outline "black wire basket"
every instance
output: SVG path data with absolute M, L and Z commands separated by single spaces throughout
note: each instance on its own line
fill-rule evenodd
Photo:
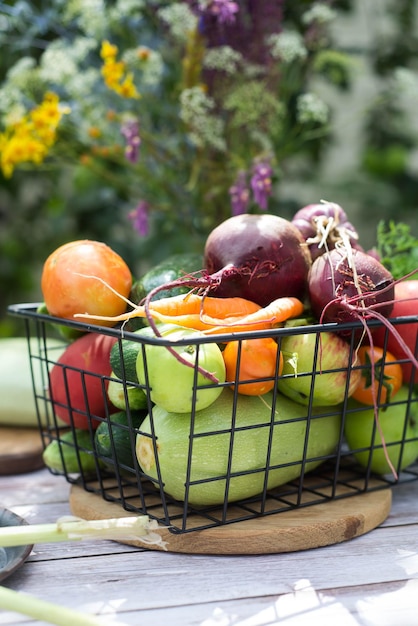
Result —
M 66 480 L 121 506 L 127 511 L 146 515 L 169 527 L 172 533 L 183 533 L 251 519 L 383 489 L 418 478 L 418 429 L 411 429 L 410 424 L 418 415 L 418 398 L 414 391 L 414 367 L 410 381 L 404 381 L 403 392 L 384 403 L 382 367 L 377 394 L 377 408 L 381 417 L 395 409 L 401 432 L 383 443 L 372 410 L 352 404 L 349 393 L 352 378 L 361 367 L 355 364 L 355 353 L 362 327 L 360 323 L 299 326 L 208 336 L 186 336 L 176 341 L 119 327 L 110 328 L 55 318 L 39 312 L 38 304 L 18 304 L 9 307 L 9 313 L 23 320 L 27 337 L 37 417 L 45 451 L 53 443 L 59 462 L 47 465 L 52 473 L 66 476 Z M 285 379 L 296 375 L 283 372 L 277 359 L 275 374 L 260 381 L 270 383 L 272 390 L 261 396 L 249 396 L 241 393 L 243 386 L 255 381 L 238 379 L 227 382 L 202 381 L 197 365 L 205 344 L 215 344 L 221 349 L 230 341 L 238 342 L 238 369 L 244 340 L 270 337 L 277 342 L 279 355 L 286 338 L 311 336 L 315 346 L 311 370 L 296 374 L 308 381 L 308 391 L 295 402 L 281 392 Z M 165 353 L 173 346 L 186 346 L 196 354 L 190 393 L 190 410 L 180 414 L 169 413 L 153 402 L 148 350 L 154 346 Z M 119 370 L 116 374 L 111 368 L 104 374 L 62 362 L 60 358 L 68 343 L 57 341 L 57 328 L 71 333 L 108 339 L 119 356 Z M 351 447 L 347 444 L 346 423 L 356 415 L 366 416 L 370 426 L 368 438 Z M 349 367 L 336 367 L 337 356 L 324 340 L 328 334 L 338 331 L 349 348 Z M 127 341 L 142 358 L 145 381 L 134 380 L 125 361 Z M 341 386 L 341 402 L 318 407 L 318 389 L 326 379 L 329 390 Z M 109 403 L 109 386 L 118 387 L 123 410 Z M 218 397 L 206 410 L 199 404 L 202 392 L 209 390 Z M 376 471 L 385 449 L 392 460 L 392 469 Z M 79 396 L 76 408 L 72 405 L 71 382 L 75 376 L 78 380 Z M 61 376 L 61 395 L 58 399 L 51 391 L 51 378 Z M 166 385 L 169 394 L 177 392 L 180 381 L 167 376 Z M 89 391 L 93 383 L 100 401 L 100 412 L 93 405 Z M 391 320 L 394 326 L 418 322 L 416 316 Z M 143 402 L 139 411 L 131 401 L 133 389 L 141 394 Z M 106 450 L 99 443 L 98 433 L 105 432 Z M 371 320 L 370 329 L 382 324 Z M 122 412 L 125 420 L 120 422 L 117 416 Z

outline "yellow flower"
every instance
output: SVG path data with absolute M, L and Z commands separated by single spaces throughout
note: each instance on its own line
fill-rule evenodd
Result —
M 118 82 L 122 79 L 126 69 L 125 63 L 121 62 L 111 61 L 107 60 L 102 67 L 102 74 L 106 80 L 104 81 Z
M 119 86 L 118 93 L 125 98 L 138 98 L 140 97 L 133 82 L 133 74 L 128 74 Z
M 115 59 L 118 53 L 118 46 L 111 44 L 109 41 L 105 40 L 102 43 L 100 55 L 105 61 L 108 59 Z
M 124 98 L 139 98 L 140 96 L 133 82 L 133 75 L 127 72 L 126 62 L 122 61 L 117 61 L 116 58 L 118 52 L 118 48 L 107 41 L 102 41 L 101 56 L 104 61 L 101 71 L 106 86 L 113 91 Z
M 35 126 L 40 129 L 44 127 L 56 127 L 61 119 L 62 114 L 59 108 L 59 100 L 57 94 L 47 94 L 41 104 L 30 112 L 29 117 L 33 121 Z
M 56 130 L 63 114 L 70 113 L 69 107 L 60 107 L 59 98 L 55 93 L 47 93 L 41 104 L 6 128 L 0 139 L 1 152 L 0 157 L 0 166 L 6 178 L 11 177 L 16 166 L 21 163 L 30 162 L 37 164 L 41 164 L 47 155 L 49 149 L 54 143 L 56 139 Z

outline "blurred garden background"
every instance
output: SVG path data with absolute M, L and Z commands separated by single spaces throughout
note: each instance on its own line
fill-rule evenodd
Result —
M 268 0 L 185 0 L 181 2 L 150 0 L 20 0 L 0 3 L 0 337 L 18 333 L 16 320 L 6 315 L 8 304 L 42 300 L 39 282 L 43 261 L 59 244 L 84 237 L 104 241 L 125 258 L 136 277 L 173 252 L 200 251 L 211 228 L 234 213 L 268 211 L 290 219 L 300 207 L 323 199 L 341 204 L 356 227 L 365 249 L 374 246 L 378 222 L 403 221 L 417 235 L 418 195 L 418 0 Z

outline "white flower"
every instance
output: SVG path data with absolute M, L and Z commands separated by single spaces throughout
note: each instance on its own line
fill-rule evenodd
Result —
M 169 6 L 159 9 L 158 12 L 159 17 L 168 25 L 173 36 L 179 40 L 182 41 L 186 40 L 189 33 L 195 30 L 197 25 L 197 18 L 186 4 L 182 2 L 177 2 Z
M 312 122 L 322 124 L 326 124 L 329 118 L 329 108 L 327 104 L 314 93 L 307 93 L 298 97 L 297 102 L 297 118 L 299 123 L 304 124 Z
M 236 72 L 238 64 L 242 58 L 241 54 L 229 46 L 218 46 L 207 50 L 203 63 L 207 69 L 220 70 L 230 74 Z
M 97 47 L 97 41 L 90 37 L 77 37 L 70 45 L 66 42 L 62 40 L 56 40 L 50 44 L 43 54 L 40 61 L 40 77 L 44 80 L 46 84 L 54 83 L 58 85 L 63 85 L 67 86 L 70 81 L 84 73 L 80 68 L 89 52 Z
M 44 87 L 42 80 L 36 67 L 36 63 L 34 59 L 30 57 L 22 57 L 7 71 L 7 79 L 3 84 L 3 89 L 6 88 L 9 92 L 9 102 L 12 91 L 14 92 L 13 99 L 14 102 L 18 102 L 22 100 L 22 94 L 27 90 L 38 91 L 43 89 Z M 3 98 L 8 96 L 3 95 L 0 106 L 4 111 L 6 107 Z
M 302 19 L 303 23 L 308 24 L 315 22 L 322 24 L 328 23 L 332 21 L 337 17 L 337 13 L 327 5 L 323 3 L 315 3 L 310 9 L 303 14 Z
M 7 77 L 9 81 L 15 84 L 19 84 L 23 75 L 24 81 L 28 72 L 32 71 L 35 66 L 35 59 L 31 57 L 22 57 L 9 69 L 7 73 Z
M 7 110 L 3 109 L 5 113 L 3 121 L 6 126 L 12 126 L 20 121 L 25 116 L 27 112 L 23 104 L 19 103 L 14 103 L 9 105 L 9 107 Z M 0 93 L 1 102 L 3 100 L 3 89 Z
M 66 7 L 63 17 L 65 22 L 69 22 L 75 18 L 77 18 L 80 27 L 86 34 L 97 39 L 103 39 L 107 30 L 108 15 L 106 11 L 106 7 L 103 0 L 70 0 Z
M 125 16 L 128 14 L 136 13 L 138 10 L 142 10 L 146 4 L 145 0 L 117 0 L 115 10 L 121 16 Z
M 206 144 L 214 147 L 219 150 L 226 150 L 226 145 L 223 136 L 224 124 L 221 119 L 211 114 L 214 107 L 214 101 L 206 95 L 200 87 L 193 87 L 182 91 L 180 95 L 180 117 L 185 124 L 189 127 L 189 136 L 192 142 L 197 146 L 202 147 Z
M 208 145 L 220 151 L 226 151 L 226 144 L 222 134 L 223 134 L 224 126 L 222 120 L 214 116 L 206 116 L 208 117 L 196 119 L 195 128 L 188 133 L 191 140 L 196 146 L 201 147 Z
M 82 63 L 85 59 L 89 52 L 93 50 L 97 47 L 97 40 L 92 37 L 77 37 L 72 41 L 71 46 L 66 46 L 65 49 L 66 51 L 73 60 L 78 63 Z
M 305 48 L 302 37 L 299 33 L 291 31 L 283 31 L 282 33 L 269 35 L 266 39 L 266 42 L 273 58 L 278 59 L 285 63 L 290 63 L 296 60 L 306 58 L 307 54 L 306 46 Z
M 158 84 L 161 80 L 164 69 L 164 65 L 162 57 L 160 53 L 145 46 L 141 46 L 137 48 L 126 50 L 123 54 L 123 59 L 130 68 L 137 68 L 141 71 L 140 76 L 141 85 L 147 85 L 152 86 Z
M 73 100 L 85 103 L 92 98 L 92 94 L 96 94 L 97 83 L 101 78 L 100 72 L 94 68 L 89 68 L 82 72 L 77 72 L 70 77 L 65 86 L 68 96 Z
M 191 122 L 194 118 L 206 115 L 206 114 L 212 110 L 214 106 L 214 102 L 212 98 L 208 97 L 201 87 L 196 86 L 191 88 L 185 89 L 180 93 L 180 102 L 181 108 L 180 115 L 181 119 L 187 123 Z
M 65 84 L 72 76 L 78 72 L 78 68 L 76 62 L 69 56 L 66 45 L 64 45 L 62 41 L 58 40 L 51 43 L 42 55 L 40 63 L 40 73 L 41 77 L 46 83 Z

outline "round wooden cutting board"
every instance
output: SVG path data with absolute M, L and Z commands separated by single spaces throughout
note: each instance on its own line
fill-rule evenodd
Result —
M 163 527 L 157 531 L 166 543 L 166 549 L 170 552 L 197 554 L 211 554 L 234 555 L 280 553 L 304 550 L 321 547 L 346 541 L 371 531 L 385 520 L 391 509 L 392 494 L 390 488 L 379 491 L 372 492 L 266 516 L 207 529 L 178 534 L 170 532 L 169 528 Z M 90 493 L 78 486 L 72 486 L 70 496 L 70 507 L 73 514 L 88 520 L 125 517 L 136 514 L 126 512 L 119 504 L 106 501 L 98 495 Z M 159 550 L 161 547 L 141 543 L 140 541 L 121 541 L 121 543 Z
M 4 426 L 0 426 L 0 475 L 8 475 L 24 473 L 37 470 L 44 466 L 42 457 L 43 447 L 40 433 L 37 428 L 20 428 Z

